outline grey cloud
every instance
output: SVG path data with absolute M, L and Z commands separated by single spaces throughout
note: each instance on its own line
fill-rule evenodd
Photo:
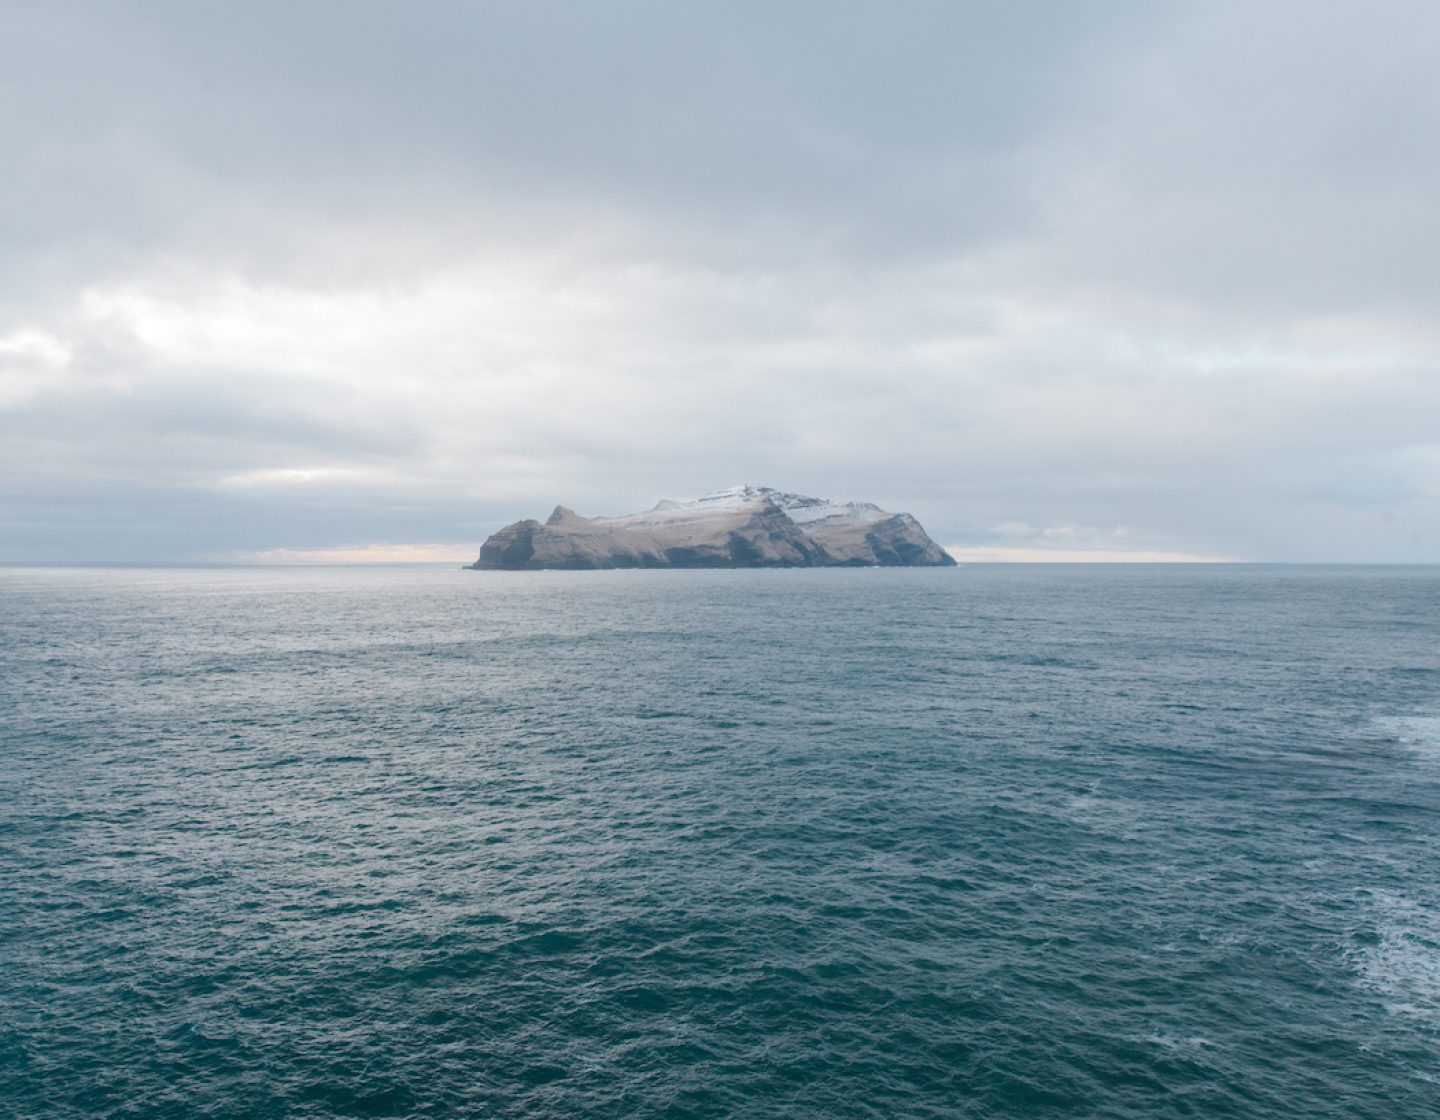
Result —
M 611 513 L 737 481 L 763 482 L 910 508 L 945 542 L 979 545 L 1067 540 L 1271 559 L 1440 559 L 1433 415 L 1440 415 L 1433 202 L 1440 179 L 1440 93 L 1426 49 L 1440 25 L 1429 5 L 1054 4 L 302 4 L 15 5 L 0 54 L 0 504 L 0 558 L 80 557 L 89 525 L 126 559 L 385 540 L 464 539 L 557 502 Z
M 1215 326 L 1332 313 L 1422 314 L 1434 302 L 1440 277 L 1428 248 L 1440 233 L 1440 218 L 1426 201 L 1440 176 L 1440 99 L 1427 43 L 1440 31 L 1440 13 L 1431 5 L 1403 1 L 1372 6 L 1346 3 L 1261 5 L 1224 3 L 1193 7 L 1164 34 L 1121 57 L 1092 91 L 1088 110 L 1057 143 L 1036 153 L 1035 172 L 1052 183 L 1045 195 L 1047 240 L 1016 260 L 1017 279 L 1114 300 L 1139 311 L 1145 302 L 1167 301 Z
M 5 241 L 92 259 L 181 245 L 242 255 L 257 235 L 271 252 L 302 221 L 419 225 L 439 217 L 464 234 L 468 211 L 498 209 L 533 235 L 595 220 L 645 221 L 686 245 L 697 217 L 720 223 L 723 243 L 753 223 L 768 241 L 781 229 L 800 243 L 856 239 L 882 249 L 996 236 L 998 225 L 1022 220 L 1029 203 L 1007 164 L 1008 154 L 1054 129 L 1094 60 L 1085 47 L 1117 36 L 1144 6 L 1039 4 L 1023 7 L 788 5 L 557 4 L 401 5 L 312 3 L 275 5 L 33 6 L 12 16 L 4 129 L 16 174 L 7 177 Z

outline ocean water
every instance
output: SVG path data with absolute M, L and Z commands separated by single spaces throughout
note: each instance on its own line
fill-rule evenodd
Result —
M 1433 1117 L 1440 1114 L 1440 569 L 969 566 L 954 570 L 562 573 L 481 573 L 444 569 L 0 569 L 0 1116 L 61 1117 Z

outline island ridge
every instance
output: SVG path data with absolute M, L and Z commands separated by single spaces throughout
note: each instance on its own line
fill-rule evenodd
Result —
M 953 566 L 955 562 L 908 513 L 890 513 L 868 502 L 837 502 L 748 485 L 717 491 L 689 502 L 662 501 L 649 511 L 612 518 L 586 518 L 558 505 L 546 521 L 524 520 L 505 526 L 485 541 L 473 569 L 487 570 L 888 566 Z

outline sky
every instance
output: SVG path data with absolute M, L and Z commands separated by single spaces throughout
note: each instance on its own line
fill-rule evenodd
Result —
M 744 482 L 908 510 L 961 559 L 1140 559 L 1440 563 L 1440 6 L 1425 2 L 726 2 L 136 2 L 0 2 L 0 562 L 471 558 L 494 528 L 563 505 L 610 516 Z

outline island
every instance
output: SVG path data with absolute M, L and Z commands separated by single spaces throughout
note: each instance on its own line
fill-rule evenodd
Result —
M 481 547 L 478 560 L 468 568 L 479 570 L 564 570 L 652 568 L 861 567 L 955 566 L 955 560 L 929 537 L 916 519 L 907 513 L 890 513 L 868 502 L 835 502 L 748 484 L 717 491 L 689 501 L 664 500 L 648 511 L 617 517 L 584 517 L 558 505 L 544 523 L 531 519 L 515 522 L 494 533 Z

